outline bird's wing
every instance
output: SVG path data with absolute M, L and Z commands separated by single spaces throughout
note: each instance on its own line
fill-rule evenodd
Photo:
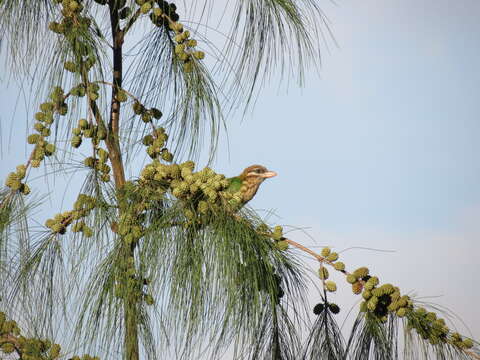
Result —
M 232 177 L 234 178 L 229 178 L 230 183 L 226 191 L 231 193 L 235 193 L 240 191 L 243 181 L 238 177 Z

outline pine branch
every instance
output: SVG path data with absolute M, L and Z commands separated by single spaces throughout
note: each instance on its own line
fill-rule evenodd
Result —
M 124 39 L 124 34 L 119 25 L 119 19 L 118 8 L 116 4 L 116 0 L 109 0 L 110 19 L 112 35 L 113 49 L 113 81 L 114 87 L 112 87 L 111 100 L 110 120 L 108 126 L 107 146 L 109 151 L 115 182 L 117 188 L 121 187 L 125 182 L 125 175 L 119 140 L 120 118 L 120 114 L 121 106 L 117 96 L 119 90 L 122 86 L 123 72 L 123 65 L 122 50 Z

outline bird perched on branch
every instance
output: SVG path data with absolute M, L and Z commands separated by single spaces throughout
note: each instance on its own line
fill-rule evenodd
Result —
M 226 191 L 231 193 L 235 193 L 240 192 L 241 196 L 242 205 L 244 205 L 254 197 L 260 185 L 265 179 L 273 177 L 277 175 L 277 173 L 273 171 L 270 171 L 265 167 L 261 165 L 252 165 L 243 170 L 243 171 L 240 175 L 235 177 L 229 178 L 230 184 Z

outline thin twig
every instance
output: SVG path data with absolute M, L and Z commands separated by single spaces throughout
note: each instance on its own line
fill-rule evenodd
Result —
M 479 355 L 476 353 L 470 350 L 463 349 L 463 351 L 466 355 L 470 356 L 475 359 L 479 359 L 480 360 L 480 355 Z

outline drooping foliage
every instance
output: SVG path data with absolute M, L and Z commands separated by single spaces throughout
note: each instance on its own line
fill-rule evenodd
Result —
M 475 342 L 451 330 L 437 314 L 418 306 L 414 299 L 392 284 L 384 284 L 364 266 L 349 273 L 337 254 L 326 247 L 318 254 L 284 236 L 282 226 L 272 226 L 242 202 L 243 183 L 232 192 L 230 179 L 208 167 L 198 167 L 193 160 L 198 159 L 206 142 L 209 160 L 213 159 L 220 132 L 225 125 L 225 114 L 239 105 L 249 105 L 260 85 L 275 70 L 302 79 L 305 66 L 319 59 L 318 42 L 326 21 L 314 0 L 238 0 L 231 14 L 231 31 L 215 62 L 201 49 L 217 49 L 185 15 L 197 9 L 205 21 L 210 7 L 220 8 L 218 2 L 196 2 L 179 5 L 163 0 L 0 0 L 0 30 L 9 69 L 18 77 L 27 76 L 38 96 L 31 99 L 37 109 L 27 143 L 32 146 L 29 158 L 8 175 L 0 194 L 0 298 L 0 352 L 26 360 L 81 359 L 72 353 L 91 353 L 106 358 L 135 360 L 164 358 L 191 359 L 199 357 L 218 358 L 229 350 L 235 359 L 399 359 L 398 334 L 401 328 L 406 335 L 404 357 L 415 358 L 413 350 L 421 348 L 424 359 L 434 354 L 443 359 L 476 358 Z M 32 174 L 39 168 L 49 169 L 43 174 L 83 176 L 83 186 L 77 190 L 67 188 L 68 194 L 78 192 L 67 210 L 52 214 L 32 212 L 42 201 L 32 201 Z M 329 269 L 342 273 L 354 293 L 363 297 L 349 340 L 344 339 L 335 318 L 341 308 L 329 301 L 338 285 L 329 278 Z M 314 257 L 320 264 L 318 277 L 323 293 L 314 310 L 315 320 L 311 324 L 307 312 L 305 268 L 291 250 L 292 246 Z M 99 359 L 84 354 L 82 360 Z M 305 328 L 309 335 L 302 341 Z

